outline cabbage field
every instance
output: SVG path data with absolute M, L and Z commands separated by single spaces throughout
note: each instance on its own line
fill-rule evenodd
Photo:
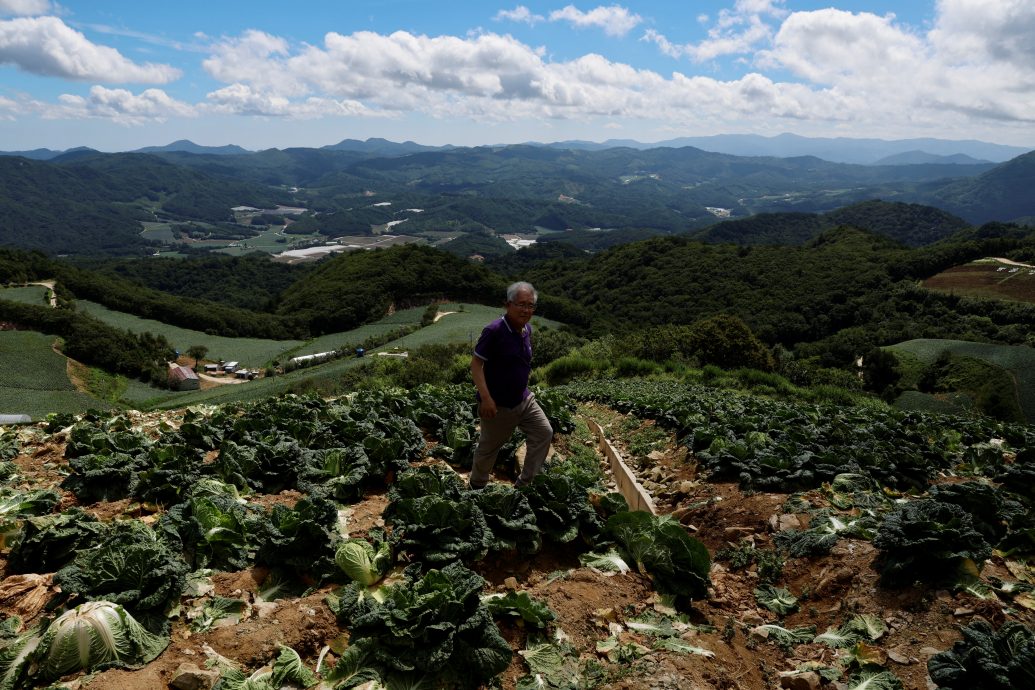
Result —
M 624 380 L 575 383 L 537 393 L 556 431 L 554 453 L 540 477 L 518 490 L 507 481 L 521 452 L 517 441 L 502 450 L 497 481 L 477 493 L 465 485 L 477 425 L 468 387 L 362 391 L 337 399 L 284 395 L 252 402 L 143 414 L 130 412 L 53 415 L 44 423 L 0 430 L 0 690 L 40 687 L 75 679 L 85 688 L 217 687 L 223 690 L 289 688 L 768 688 L 772 687 L 919 688 L 1035 688 L 1035 428 L 988 421 L 787 401 L 671 382 Z M 589 417 L 601 424 L 651 493 L 662 515 L 631 511 L 613 487 L 585 426 Z

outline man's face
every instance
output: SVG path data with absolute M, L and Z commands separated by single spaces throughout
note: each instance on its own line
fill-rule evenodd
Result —
M 535 310 L 535 301 L 531 292 L 524 290 L 519 290 L 516 295 L 513 301 L 506 302 L 506 315 L 512 326 L 519 328 L 523 328 L 531 319 Z

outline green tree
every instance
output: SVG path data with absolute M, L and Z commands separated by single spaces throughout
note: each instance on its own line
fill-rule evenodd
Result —
M 742 320 L 734 316 L 721 314 L 693 323 L 691 340 L 694 353 L 702 364 L 713 364 L 725 368 L 747 367 L 764 371 L 772 371 L 776 365 L 769 350 Z
M 894 398 L 896 391 L 896 385 L 902 377 L 898 359 L 891 351 L 879 348 L 873 348 L 863 356 L 863 376 L 865 387 L 870 390 L 879 394 L 886 399 Z
M 208 352 L 208 347 L 201 345 L 193 345 L 188 348 L 186 355 L 195 359 L 195 369 L 198 368 L 200 360 L 206 356 Z

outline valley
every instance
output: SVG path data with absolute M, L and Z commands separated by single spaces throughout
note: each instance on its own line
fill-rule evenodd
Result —
M 585 150 L 511 146 L 402 151 L 383 145 L 374 150 L 80 152 L 43 161 L 0 160 L 0 198 L 29 232 L 0 234 L 0 421 L 0 530 L 0 688 L 18 690 L 67 680 L 88 689 L 317 687 L 601 690 L 827 688 L 914 690 L 1025 687 L 1035 655 L 1035 509 L 1031 479 L 1035 448 L 1035 235 L 1016 183 L 1032 154 L 999 163 L 836 164 L 816 159 L 741 157 L 685 148 Z M 471 349 L 486 323 L 500 316 L 505 286 L 516 279 L 537 285 L 531 383 L 556 432 L 548 469 L 526 488 L 510 485 L 524 453 L 521 436 L 504 447 L 492 486 L 476 494 L 465 487 L 478 428 L 470 379 Z M 119 660 L 61 661 L 53 639 L 66 620 L 97 621 L 100 615 L 127 625 Z M 592 431 L 593 425 L 623 456 L 656 512 L 630 511 Z M 172 390 L 171 363 L 199 376 L 194 389 Z M 27 202 L 55 198 L 51 184 L 77 191 L 47 206 Z

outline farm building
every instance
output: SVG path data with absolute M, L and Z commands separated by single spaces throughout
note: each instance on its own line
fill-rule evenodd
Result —
M 219 369 L 220 369 L 218 364 L 210 363 L 204 365 L 204 372 L 207 374 L 213 374 L 218 373 Z
M 228 373 L 232 373 L 236 371 L 239 366 L 239 362 L 235 361 L 227 362 L 222 367 L 224 372 Z
M 191 368 L 184 366 L 174 366 L 170 368 L 168 376 L 168 382 L 170 389 L 179 391 L 196 390 L 200 388 L 200 380 L 197 375 Z
M 30 415 L 20 414 L 0 414 L 0 425 L 28 423 L 32 421 Z

